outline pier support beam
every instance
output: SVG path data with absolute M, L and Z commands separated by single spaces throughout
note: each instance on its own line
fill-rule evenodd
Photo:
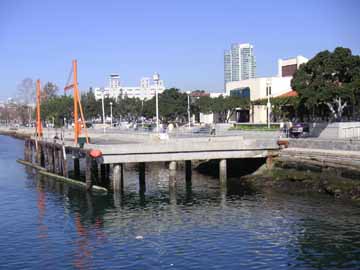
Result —
M 110 176 L 110 164 L 106 164 L 105 167 L 105 169 L 106 179 L 109 180 Z
M 53 147 L 54 161 L 54 170 L 56 174 L 60 175 L 61 171 L 61 167 L 60 163 L 59 156 L 58 148 L 55 146 Z
M 53 147 L 52 145 L 48 145 L 48 156 L 49 166 L 49 170 L 50 172 L 54 172 L 54 156 Z
M 74 158 L 74 175 L 76 179 L 79 179 L 80 175 L 80 162 L 79 158 Z
M 171 187 L 175 187 L 176 185 L 176 169 L 177 165 L 176 161 L 171 161 L 169 164 L 169 186 Z
M 185 173 L 186 185 L 191 184 L 192 174 L 192 165 L 191 160 L 186 160 L 185 163 Z
M 97 161 L 94 157 L 92 160 L 92 167 L 91 165 L 92 174 L 94 181 L 94 183 L 97 185 L 101 185 L 102 183 L 100 178 L 99 180 L 98 165 Z
M 269 155 L 266 159 L 266 165 L 267 169 L 271 170 L 273 167 L 273 156 Z
M 113 168 L 112 179 L 112 187 L 114 191 L 118 191 L 123 192 L 124 179 L 123 172 L 123 164 L 114 164 Z
M 101 181 L 105 181 L 106 179 L 106 166 L 105 164 L 101 164 L 100 167 L 100 173 Z
M 46 166 L 45 153 L 44 149 L 44 145 L 39 143 L 40 157 L 40 166 L 45 168 Z
M 227 161 L 226 159 L 222 159 L 221 161 L 220 159 L 219 166 L 219 177 L 221 186 L 226 186 L 227 180 Z
M 44 157 L 44 166 L 48 171 L 49 169 L 49 164 L 48 149 L 48 145 L 45 143 L 42 148 Z
M 87 190 L 90 190 L 92 186 L 92 163 L 93 165 L 92 159 L 88 154 L 86 157 L 85 178 L 86 180 L 86 186 Z
M 42 154 L 41 145 L 39 141 L 37 141 L 36 144 L 36 164 L 40 166 L 43 164 L 41 164 L 41 160 Z
M 145 173 L 146 165 L 144 162 L 140 162 L 138 166 L 139 166 L 139 191 L 142 195 L 143 194 L 146 192 Z
M 62 170 L 63 170 L 62 172 L 64 177 L 68 177 L 67 161 L 66 151 L 65 146 L 62 146 L 61 152 L 62 156 Z

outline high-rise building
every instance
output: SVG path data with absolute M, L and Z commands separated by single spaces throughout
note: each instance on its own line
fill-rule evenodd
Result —
M 224 81 L 226 86 L 226 82 L 245 80 L 252 78 L 255 78 L 256 74 L 256 64 L 253 47 L 250 43 L 240 44 L 237 43 L 232 45 L 230 50 L 225 51 L 224 56 Z
M 227 82 L 231 82 L 232 80 L 232 76 L 231 53 L 230 51 L 225 51 L 224 56 L 224 75 L 225 87 Z

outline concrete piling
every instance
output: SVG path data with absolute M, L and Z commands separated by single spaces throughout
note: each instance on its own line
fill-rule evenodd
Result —
M 176 161 L 171 161 L 169 164 L 169 186 L 171 187 L 175 187 L 176 185 L 176 169 L 177 165 Z
M 266 159 L 266 165 L 267 169 L 270 169 L 268 170 L 272 169 L 273 165 L 273 156 L 269 155 Z
M 123 165 L 121 164 L 114 164 L 113 168 L 112 179 L 112 187 L 114 191 L 123 191 Z
M 221 161 L 220 159 L 219 166 L 219 175 L 220 183 L 222 186 L 226 186 L 227 182 L 227 161 L 226 159 L 222 159 Z

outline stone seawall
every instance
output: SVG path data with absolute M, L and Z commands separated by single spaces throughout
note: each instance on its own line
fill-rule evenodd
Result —
M 360 151 L 360 140 L 352 140 L 350 139 L 346 140 L 316 139 L 312 139 L 308 138 L 306 139 L 289 139 L 289 147 L 292 148 L 296 148 L 317 149 L 333 150 L 354 151 Z
M 360 202 L 360 151 L 328 150 L 324 149 L 304 148 L 297 148 L 293 147 L 291 148 L 283 149 L 274 161 L 272 169 L 269 170 L 264 167 L 253 175 L 245 177 L 244 181 L 254 187 L 266 190 L 276 190 L 288 193 L 303 193 L 312 192 L 328 194 L 336 198 L 347 199 Z M 357 149 L 354 146 L 350 149 Z
M 29 133 L 19 132 L 15 130 L 0 130 L 0 135 L 11 136 L 11 137 L 23 140 L 27 139 L 31 137 L 31 134 Z

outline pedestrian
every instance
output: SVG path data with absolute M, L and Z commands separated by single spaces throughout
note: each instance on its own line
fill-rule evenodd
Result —
M 216 129 L 214 124 L 212 124 L 211 129 L 210 135 L 211 135 L 215 136 L 216 134 Z

